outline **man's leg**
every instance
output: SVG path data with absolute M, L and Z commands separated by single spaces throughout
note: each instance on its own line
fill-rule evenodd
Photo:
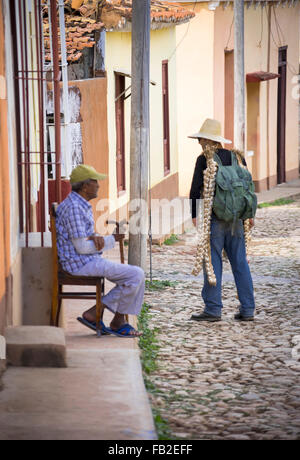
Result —
M 216 225 L 213 225 L 211 233 L 211 258 L 212 264 L 216 278 L 217 284 L 214 286 L 209 284 L 207 274 L 204 268 L 204 285 L 202 291 L 202 297 L 205 304 L 204 312 L 207 314 L 216 316 L 221 318 L 222 310 L 222 264 L 223 236 L 222 231 L 215 229 Z
M 225 243 L 225 247 L 231 266 L 237 288 L 240 305 L 240 314 L 245 318 L 253 317 L 255 308 L 254 292 L 252 278 L 248 262 L 247 263 L 245 244 L 243 226 L 242 221 L 240 221 L 237 228 L 234 233 L 230 231 L 226 233 Z
M 200 314 L 193 314 L 191 319 L 198 321 L 207 321 L 218 320 L 221 318 L 222 306 L 222 293 L 221 295 L 222 287 L 222 253 L 224 241 L 224 231 L 223 224 L 214 217 L 213 216 L 211 224 L 211 236 L 210 240 L 211 250 L 211 258 L 212 264 L 216 277 L 217 285 L 213 286 L 209 284 L 205 266 L 203 270 L 204 272 L 204 283 L 202 291 L 202 297 L 205 305 L 204 312 Z
M 124 264 L 115 263 L 103 258 L 99 257 L 85 266 L 80 271 L 76 273 L 77 275 L 92 276 L 102 276 L 112 282 L 116 283 L 116 286 L 107 294 L 102 299 L 103 304 L 111 311 L 116 313 L 111 323 L 111 329 L 117 330 L 125 324 L 125 314 L 138 315 L 141 309 L 144 295 L 145 281 L 143 270 L 136 266 Z M 84 312 L 83 317 L 89 321 L 94 322 L 96 318 L 96 310 L 93 306 L 92 308 Z M 133 330 L 129 335 L 141 335 L 138 332 Z

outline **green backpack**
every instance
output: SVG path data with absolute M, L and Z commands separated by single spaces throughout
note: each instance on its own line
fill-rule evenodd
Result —
M 221 161 L 217 154 L 214 155 L 214 159 L 218 164 L 218 169 L 216 175 L 215 195 L 213 205 L 213 211 L 220 220 L 227 222 L 235 222 L 239 219 L 244 220 L 254 217 L 257 209 L 257 198 L 254 191 L 254 186 L 251 174 L 247 169 L 243 168 L 239 165 L 235 154 L 231 151 L 231 156 L 232 162 L 231 166 L 223 166 Z

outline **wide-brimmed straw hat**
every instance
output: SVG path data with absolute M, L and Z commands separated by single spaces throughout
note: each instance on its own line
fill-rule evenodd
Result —
M 94 167 L 87 165 L 81 164 L 74 168 L 70 176 L 70 183 L 72 184 L 85 181 L 86 180 L 91 179 L 98 180 L 102 180 L 106 179 L 107 176 L 105 174 L 99 173 L 96 171 Z
M 205 121 L 198 132 L 192 135 L 188 136 L 189 138 L 193 138 L 197 139 L 202 138 L 222 143 L 231 143 L 233 142 L 229 140 L 224 138 L 221 134 L 221 123 L 216 120 L 207 118 Z

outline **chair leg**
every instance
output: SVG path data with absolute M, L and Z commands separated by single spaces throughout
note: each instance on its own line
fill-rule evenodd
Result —
M 96 328 L 97 336 L 100 337 L 101 335 L 100 321 L 103 315 L 103 310 L 102 295 L 101 297 L 102 291 L 103 281 L 101 280 L 100 279 L 98 283 L 97 281 L 96 290 Z
M 55 325 L 57 327 L 59 327 L 59 321 L 61 309 L 62 302 L 62 298 L 59 298 L 58 301 L 58 306 L 56 318 Z
M 52 299 L 51 313 L 50 324 L 51 326 L 55 326 L 56 322 L 57 313 L 58 309 L 58 301 L 59 297 L 58 292 L 59 291 L 58 284 L 55 283 L 53 286 Z
M 60 284 L 59 287 L 58 302 L 56 315 L 55 322 L 55 326 L 58 327 L 59 325 L 59 321 L 61 310 L 62 300 L 61 296 L 62 292 L 62 287 Z

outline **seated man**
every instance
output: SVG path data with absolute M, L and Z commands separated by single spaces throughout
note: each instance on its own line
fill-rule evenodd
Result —
M 102 299 L 104 306 L 114 313 L 113 319 L 108 329 L 101 321 L 102 332 L 125 337 L 136 337 L 142 334 L 125 322 L 125 314 L 131 314 L 138 315 L 141 309 L 144 295 L 145 282 L 143 270 L 136 266 L 111 262 L 101 256 L 103 250 L 111 249 L 124 235 L 113 235 L 102 237 L 94 233 L 94 220 L 90 200 L 96 198 L 99 190 L 98 180 L 103 180 L 106 176 L 97 172 L 93 167 L 85 165 L 79 165 L 71 172 L 70 181 L 73 190 L 64 201 L 58 206 L 56 215 L 57 245 L 59 260 L 63 269 L 70 274 L 78 276 L 95 276 L 104 277 L 117 285 L 107 294 Z M 81 323 L 96 331 L 96 306 L 84 312 L 82 318 L 77 318 Z

